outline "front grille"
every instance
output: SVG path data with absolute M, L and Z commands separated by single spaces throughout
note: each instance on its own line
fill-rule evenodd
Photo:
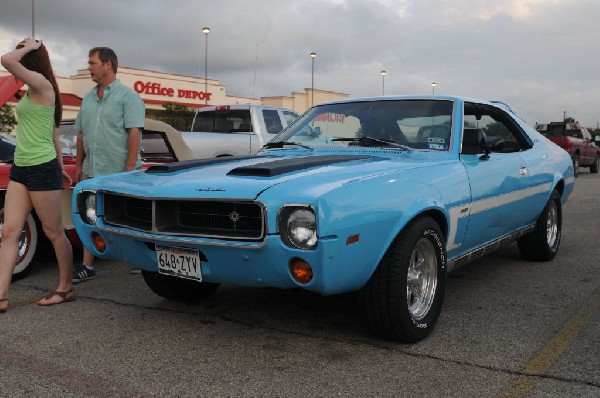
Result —
M 106 224 L 121 227 L 130 228 L 147 232 L 174 235 L 244 240 L 262 240 L 265 228 L 263 207 L 258 203 L 251 201 L 184 200 L 160 199 L 154 200 L 144 199 L 108 193 L 104 193 L 104 219 Z

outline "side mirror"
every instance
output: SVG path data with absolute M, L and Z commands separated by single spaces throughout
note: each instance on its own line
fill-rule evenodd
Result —
M 594 139 L 595 142 L 600 144 L 600 135 L 596 135 L 595 134 Z
M 521 147 L 519 143 L 515 141 L 502 140 L 497 143 L 493 144 L 490 148 L 492 152 L 507 153 L 519 152 L 521 149 Z

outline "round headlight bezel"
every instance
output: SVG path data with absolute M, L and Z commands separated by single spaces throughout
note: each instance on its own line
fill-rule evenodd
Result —
M 78 209 L 78 213 L 84 222 L 91 225 L 95 225 L 97 220 L 96 193 L 95 191 L 83 191 L 79 193 L 77 203 Z
M 318 244 L 317 219 L 314 209 L 310 206 L 306 205 L 287 205 L 280 209 L 278 220 L 278 231 L 283 242 L 290 247 L 305 250 L 315 250 Z

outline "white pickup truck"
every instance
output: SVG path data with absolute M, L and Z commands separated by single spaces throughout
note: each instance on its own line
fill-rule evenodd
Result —
M 289 109 L 259 105 L 245 104 L 233 105 L 211 106 L 198 109 L 192 123 L 191 131 L 181 132 L 183 138 L 194 154 L 196 158 L 212 158 L 224 156 L 232 156 L 254 154 L 281 131 L 299 117 L 297 113 Z

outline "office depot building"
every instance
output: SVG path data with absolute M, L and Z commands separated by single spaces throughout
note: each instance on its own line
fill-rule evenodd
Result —
M 250 103 L 284 107 L 302 113 L 310 106 L 311 96 L 315 103 L 332 100 L 347 98 L 348 94 L 337 93 L 328 91 L 315 89 L 312 97 L 310 87 L 302 92 L 293 92 L 290 97 L 281 96 L 254 98 L 231 96 L 227 95 L 225 86 L 218 80 L 203 78 L 136 69 L 125 67 L 119 67 L 117 77 L 123 84 L 133 89 L 141 96 L 147 109 L 162 110 L 164 104 L 175 104 L 185 106 L 189 108 L 196 108 L 213 105 L 238 104 Z M 71 119 L 76 117 L 83 97 L 88 93 L 95 84 L 91 79 L 87 69 L 81 69 L 74 75 L 67 78 L 63 77 L 56 77 L 63 101 L 63 119 Z M 0 98 L 6 97 L 8 105 L 15 106 L 18 100 L 14 95 L 15 88 L 13 83 L 14 79 L 6 70 L 0 70 Z M 3 88 L 13 91 L 2 93 Z M 25 87 L 20 87 L 20 93 L 24 92 Z

